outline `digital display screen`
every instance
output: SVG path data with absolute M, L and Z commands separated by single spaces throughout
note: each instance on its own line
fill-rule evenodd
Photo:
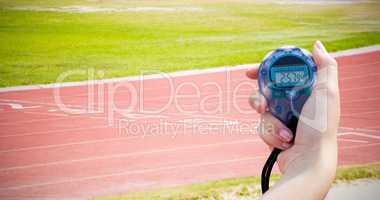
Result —
M 290 66 L 275 66 L 271 68 L 271 78 L 274 83 L 276 87 L 288 87 L 301 86 L 305 84 L 309 78 L 309 74 L 306 65 L 298 65 L 292 66 L 288 65 Z

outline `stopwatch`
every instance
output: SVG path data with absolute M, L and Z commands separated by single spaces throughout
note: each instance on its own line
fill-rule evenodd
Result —
M 267 54 L 259 66 L 258 78 L 258 82 L 260 93 L 264 96 L 268 103 L 268 109 L 270 113 L 278 119 L 290 129 L 294 135 L 293 139 L 294 141 L 297 126 L 300 114 L 305 103 L 311 94 L 316 82 L 316 77 L 317 67 L 310 53 L 304 49 L 292 46 L 284 46 L 273 51 Z M 261 181 L 263 194 L 269 189 L 269 182 L 270 174 L 277 157 L 281 150 L 275 148 L 272 152 L 264 166 L 262 173 L 262 177 Z

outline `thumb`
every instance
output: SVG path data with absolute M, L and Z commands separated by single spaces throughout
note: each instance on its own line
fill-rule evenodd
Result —
M 313 52 L 312 51 L 313 57 L 319 69 L 326 67 L 336 67 L 337 65 L 337 63 L 333 57 L 329 54 L 324 46 L 321 41 L 316 41 L 314 45 Z
M 327 84 L 328 85 L 333 88 L 338 86 L 338 72 L 337 63 L 335 59 L 329 54 L 324 46 L 320 41 L 316 41 L 312 52 L 313 56 L 318 68 L 317 77 L 317 86 L 322 86 Z
M 318 67 L 316 87 L 313 90 L 312 94 L 303 107 L 298 128 L 312 132 L 314 131 L 323 133 L 326 132 L 325 136 L 334 136 L 338 127 L 340 112 L 339 81 L 338 83 L 338 68 L 337 63 L 333 57 L 329 55 L 322 43 L 318 41 L 314 44 L 313 57 Z M 302 143 L 308 144 L 309 138 L 305 139 L 301 135 L 295 139 Z

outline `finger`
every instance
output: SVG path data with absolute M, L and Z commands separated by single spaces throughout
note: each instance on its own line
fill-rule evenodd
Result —
M 258 73 L 259 65 L 254 65 L 253 67 L 246 72 L 246 76 L 251 79 L 257 79 Z
M 338 128 L 340 116 L 340 99 L 338 75 L 338 67 L 335 60 L 326 50 L 326 49 L 321 42 L 317 41 L 314 45 L 313 53 L 313 57 L 318 66 L 316 86 L 313 90 L 312 94 L 303 108 L 302 113 L 300 118 L 300 122 L 308 122 L 306 123 L 299 123 L 298 127 L 301 129 L 312 127 L 309 132 L 314 131 L 328 133 L 323 136 L 326 137 L 336 137 L 336 133 Z M 302 136 L 301 134 L 297 141 L 302 141 Z
M 260 90 L 254 90 L 252 94 L 249 99 L 249 102 L 252 108 L 256 110 L 259 113 L 264 113 L 266 111 L 267 107 L 267 102 L 265 98 L 259 91 Z
M 280 149 L 285 150 L 291 147 L 291 143 L 293 138 L 293 135 L 291 131 L 276 118 L 271 114 L 267 112 L 261 116 L 261 118 L 259 126 L 259 134 L 265 143 L 271 147 L 279 148 Z
M 313 57 L 318 67 L 317 78 L 317 87 L 322 88 L 328 88 L 333 90 L 331 91 L 337 92 L 338 80 L 338 74 L 337 63 L 335 59 L 329 54 L 324 46 L 320 41 L 316 41 L 314 45 L 313 53 Z
M 324 46 L 321 41 L 316 41 L 314 45 L 313 51 L 312 53 L 317 65 L 319 68 L 330 67 L 336 67 L 337 65 L 337 64 L 334 58 L 329 54 Z

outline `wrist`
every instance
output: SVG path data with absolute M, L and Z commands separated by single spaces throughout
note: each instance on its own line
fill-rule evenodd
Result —
M 300 152 L 298 156 L 293 160 L 285 170 L 281 181 L 288 182 L 294 182 L 304 191 L 305 199 L 310 199 L 307 197 L 319 196 L 327 194 L 335 178 L 337 165 L 337 145 L 335 141 L 330 140 L 327 142 L 323 142 L 319 148 L 315 148 L 312 150 L 304 152 Z M 309 196 L 309 194 L 313 194 Z

